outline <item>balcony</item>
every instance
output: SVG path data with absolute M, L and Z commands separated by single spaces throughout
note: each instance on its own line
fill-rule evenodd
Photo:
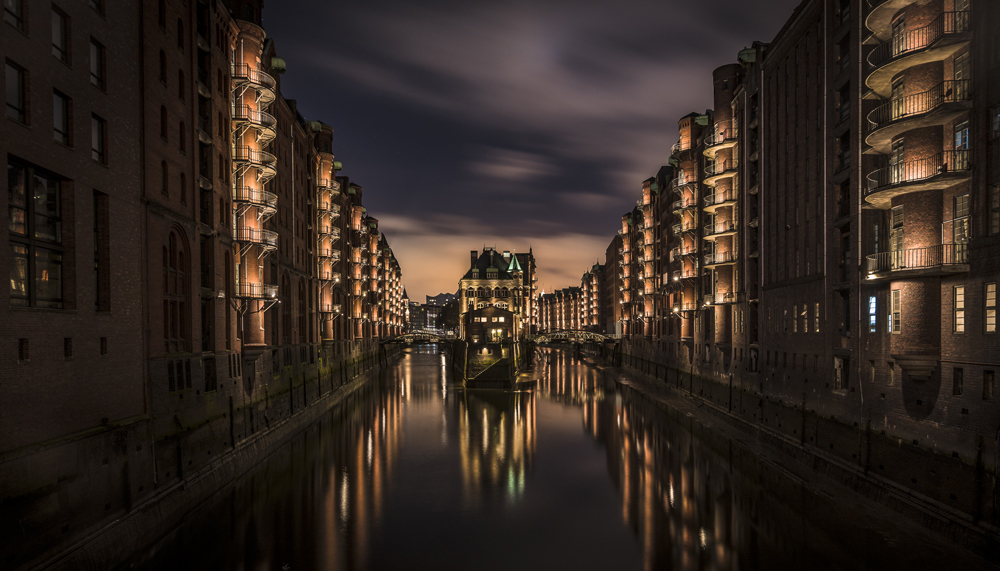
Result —
M 692 198 L 683 198 L 672 203 L 671 208 L 672 212 L 678 215 L 685 210 L 696 207 L 696 201 Z
M 266 144 L 275 138 L 276 134 L 276 120 L 274 116 L 267 112 L 252 108 L 246 105 L 235 105 L 232 111 L 232 119 L 234 124 L 240 126 L 248 126 L 254 128 L 257 132 L 257 141 L 262 144 Z
M 730 206 L 736 203 L 738 192 L 734 189 L 729 189 L 723 192 L 708 195 L 703 198 L 704 204 L 704 210 L 707 212 L 713 212 L 718 208 L 724 206 Z
M 681 301 L 677 302 L 674 302 L 672 308 L 674 312 L 689 311 L 694 311 L 698 309 L 697 303 L 691 302 L 686 302 Z
M 335 226 L 320 224 L 317 230 L 317 234 L 322 237 L 329 237 L 333 240 L 336 240 L 340 238 L 340 228 Z
M 320 198 L 317 203 L 317 211 L 322 215 L 328 214 L 335 218 L 339 216 L 340 212 L 340 206 L 332 203 L 329 199 L 324 199 Z
M 713 158 L 718 151 L 734 147 L 737 143 L 737 132 L 733 125 L 732 121 L 726 121 L 715 124 L 714 132 L 707 134 L 705 138 L 703 152 L 706 157 Z
M 738 161 L 734 159 L 725 160 L 725 161 L 710 163 L 705 166 L 705 178 L 704 182 L 707 186 L 714 187 L 721 179 L 732 177 L 737 174 Z
M 866 280 L 871 281 L 911 278 L 945 276 L 969 271 L 968 252 L 967 244 L 944 244 L 922 248 L 884 252 L 867 256 L 867 271 Z
M 267 151 L 263 151 L 244 146 L 234 147 L 232 154 L 232 158 L 234 167 L 237 171 L 250 167 L 256 168 L 259 172 L 259 180 L 262 184 L 276 175 L 276 157 Z
M 674 143 L 671 148 L 671 155 L 678 155 L 681 151 L 682 150 L 680 142 L 679 141 L 675 143 Z
M 868 116 L 870 131 L 865 141 L 874 151 L 888 155 L 892 139 L 903 132 L 926 127 L 944 125 L 971 109 L 971 80 L 950 80 L 943 82 L 924 92 L 891 100 L 874 109 Z
M 235 297 L 245 299 L 272 299 L 277 297 L 278 285 L 258 284 L 241 282 L 237 284 Z
M 252 205 L 263 209 L 267 213 L 272 214 L 276 212 L 277 202 L 277 195 L 271 192 L 256 188 L 246 187 L 233 188 L 232 198 L 235 203 L 243 203 Z
M 235 241 L 258 245 L 268 251 L 276 249 L 277 245 L 278 234 L 273 231 L 249 227 L 241 227 L 235 229 L 234 237 Z
M 867 58 L 871 68 L 866 80 L 866 85 L 879 96 L 887 100 L 890 96 L 892 78 L 902 71 L 912 66 L 943 60 L 951 56 L 968 42 L 971 36 L 971 13 L 967 11 L 960 12 L 944 12 L 924 27 L 911 30 L 892 36 L 874 48 Z
M 335 180 L 331 179 L 323 178 L 318 178 L 317 181 L 317 187 L 324 190 L 337 191 L 340 189 L 340 183 Z
M 317 255 L 320 260 L 324 260 L 328 259 L 335 262 L 341 260 L 341 254 L 340 250 L 328 248 L 321 248 L 317 250 Z
M 244 85 L 248 85 L 256 91 L 258 102 L 265 107 L 274 101 L 276 83 L 273 77 L 266 73 L 247 64 L 232 65 L 231 74 L 232 82 L 235 87 L 240 87 Z
M 679 176 L 671 180 L 670 187 L 670 191 L 675 192 L 682 192 L 685 186 L 696 184 L 697 180 L 687 180 L 687 178 L 683 176 Z
M 680 270 L 676 270 L 672 272 L 671 276 L 674 281 L 685 279 L 693 279 L 698 277 L 698 272 L 697 268 L 688 268 Z
M 322 302 L 319 305 L 319 309 L 320 313 L 341 313 L 341 304 L 326 303 Z
M 671 227 L 673 233 L 678 234 L 686 232 L 692 232 L 696 231 L 697 227 L 694 221 L 686 220 L 679 223 L 673 224 Z
M 730 250 L 721 252 L 707 253 L 704 256 L 704 262 L 705 266 L 714 266 L 735 264 L 737 260 L 737 252 Z
M 737 303 L 740 299 L 738 292 L 722 292 L 720 293 L 715 293 L 707 299 L 707 303 L 713 305 L 727 305 Z
M 713 239 L 724 236 L 734 234 L 738 228 L 735 220 L 730 220 L 706 225 L 703 229 L 703 237 L 707 239 Z
M 865 196 L 866 202 L 879 209 L 888 209 L 894 197 L 912 192 L 919 192 L 946 188 L 971 177 L 970 153 L 966 150 L 943 152 L 925 159 L 909 161 L 875 170 L 867 176 L 868 182 Z

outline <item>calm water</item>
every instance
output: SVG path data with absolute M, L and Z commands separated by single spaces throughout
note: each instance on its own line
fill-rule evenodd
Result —
M 708 428 L 688 414 L 666 412 L 629 386 L 621 371 L 595 369 L 559 352 L 550 353 L 538 368 L 539 390 L 530 393 L 466 392 L 452 382 L 443 356 L 428 347 L 412 350 L 391 368 L 250 473 L 189 515 L 183 525 L 125 565 L 144 569 L 565 569 L 730 569 L 979 568 L 984 563 L 919 528 L 834 487 L 790 471 L 759 457 L 752 442 Z

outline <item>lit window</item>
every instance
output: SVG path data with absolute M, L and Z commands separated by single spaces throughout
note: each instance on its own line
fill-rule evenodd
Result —
M 793 319 L 792 323 L 793 333 L 797 332 L 798 330 L 797 306 L 798 305 L 793 305 L 792 314 Z
M 953 329 L 955 333 L 964 333 L 965 329 L 965 290 L 964 286 L 954 286 L 953 313 Z
M 52 176 L 39 172 L 32 167 L 8 163 L 9 219 L 8 223 L 12 257 L 10 283 L 10 305 L 55 308 L 63 308 L 62 293 L 61 182 Z
M 869 296 L 869 332 L 874 333 L 877 331 L 877 300 L 876 296 Z
M 891 290 L 891 311 L 889 319 L 889 333 L 901 333 L 901 290 Z
M 985 312 L 984 319 L 984 327 L 985 333 L 996 333 L 997 329 L 997 284 L 994 282 L 985 284 L 984 307 Z

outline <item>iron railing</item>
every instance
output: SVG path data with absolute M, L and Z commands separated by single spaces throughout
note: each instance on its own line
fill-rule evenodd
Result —
M 257 228 L 245 227 L 240 227 L 235 230 L 234 240 L 238 241 L 256 243 L 272 248 L 276 247 L 278 236 L 277 232 Z
M 967 244 L 942 244 L 935 246 L 920 248 L 899 250 L 879 253 L 867 256 L 867 273 L 874 274 L 891 271 L 932 268 L 942 266 L 968 263 L 968 251 Z
M 887 41 L 877 46 L 868 56 L 868 62 L 874 68 L 880 67 L 894 58 L 919 50 L 928 48 L 945 35 L 971 31 L 971 12 L 967 11 L 944 12 L 925 26 L 894 35 Z
M 969 151 L 965 150 L 946 151 L 921 160 L 903 162 L 876 170 L 867 175 L 868 185 L 867 191 L 869 194 L 884 188 L 926 180 L 950 172 L 957 172 L 968 171 L 971 167 Z
M 259 284 L 242 282 L 237 285 L 236 296 L 240 298 L 255 299 L 266 299 L 275 298 L 277 295 L 278 286 L 269 284 Z
M 927 113 L 944 104 L 971 100 L 971 80 L 949 80 L 938 84 L 924 92 L 903 97 L 895 98 L 881 105 L 868 114 L 868 119 L 872 129 L 876 129 L 888 123 L 908 117 Z

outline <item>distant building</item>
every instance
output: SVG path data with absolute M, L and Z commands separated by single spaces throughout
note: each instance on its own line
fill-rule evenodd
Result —
M 514 330 L 520 335 L 531 333 L 535 327 L 535 311 L 533 295 L 536 281 L 535 274 L 535 261 L 532 253 L 518 254 L 507 251 L 500 252 L 492 248 L 484 248 L 481 254 L 472 249 L 470 256 L 470 267 L 459 283 L 461 336 L 465 338 L 465 314 L 471 311 L 488 307 L 495 307 L 510 311 L 514 314 L 515 321 Z
M 426 304 L 439 307 L 442 307 L 456 300 L 458 297 L 457 293 L 440 293 L 435 296 L 426 296 Z
M 581 318 L 582 301 L 583 297 L 581 288 L 571 286 L 549 294 L 544 294 L 539 297 L 539 332 L 543 333 L 567 330 L 583 330 L 583 325 Z

